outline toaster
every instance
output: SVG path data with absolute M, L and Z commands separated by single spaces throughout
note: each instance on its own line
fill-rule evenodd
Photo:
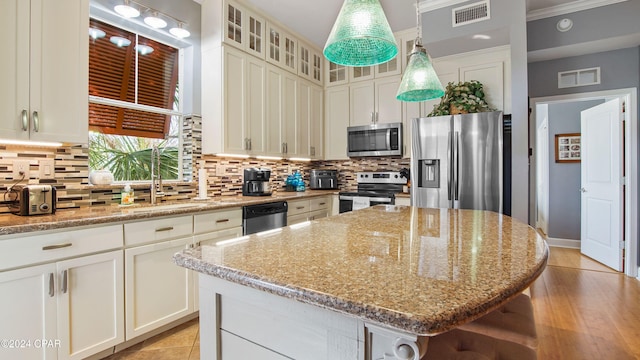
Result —
M 18 215 L 25 215 L 54 214 L 56 206 L 56 188 L 50 185 L 16 185 L 11 188 L 11 197 L 12 201 L 9 204 L 10 211 Z

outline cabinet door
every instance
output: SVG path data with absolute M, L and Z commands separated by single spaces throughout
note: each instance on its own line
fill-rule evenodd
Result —
M 247 153 L 249 146 L 248 125 L 246 119 L 246 101 L 245 91 L 247 82 L 246 77 L 246 56 L 239 51 L 228 47 L 224 47 L 224 66 L 225 70 L 223 84 L 224 82 L 224 89 L 225 109 L 224 113 L 225 129 L 225 152 L 232 153 Z
M 289 157 L 295 157 L 300 155 L 300 138 L 299 134 L 297 118 L 298 94 L 298 77 L 285 71 L 284 75 L 283 90 L 283 94 L 282 98 L 283 102 L 283 115 L 281 128 L 283 132 L 284 146 L 284 156 Z
M 298 45 L 297 43 L 297 39 L 291 35 L 283 32 L 283 43 L 284 57 L 284 61 L 282 65 L 288 70 L 296 74 L 297 72 L 297 57 L 298 59 L 297 50 Z
M 267 66 L 267 89 L 266 93 L 267 105 L 267 125 L 265 129 L 266 137 L 266 153 L 270 155 L 281 156 L 283 149 L 283 142 L 281 125 L 283 116 L 283 103 L 282 98 L 284 90 L 284 79 L 283 70 L 271 65 Z
M 324 62 L 322 54 L 319 52 L 313 51 L 311 56 L 312 64 L 312 77 L 311 75 L 312 80 L 319 85 L 323 85 L 323 62 Z
M 349 86 L 334 87 L 327 88 L 326 93 L 325 140 L 324 152 L 326 160 L 337 160 L 348 159 L 347 154 L 347 128 L 349 125 L 350 104 L 349 97 L 350 95 Z
M 485 97 L 486 100 L 491 107 L 501 110 L 504 109 L 504 64 L 501 60 L 484 64 L 460 67 L 460 81 L 467 81 L 476 80 L 482 83 L 484 87 Z
M 311 117 L 312 85 L 306 81 L 299 81 L 298 102 L 297 131 L 298 129 L 298 152 L 297 156 L 307 158 L 311 158 L 311 145 L 310 141 L 311 133 Z
M 350 117 L 349 126 L 369 125 L 375 122 L 375 110 L 374 95 L 375 89 L 373 81 L 361 82 L 363 83 L 352 84 L 350 87 Z
M 248 23 L 248 28 L 243 31 L 247 35 L 245 51 L 263 60 L 265 57 L 265 20 L 255 14 L 245 11 L 246 15 L 246 23 Z
M 323 98 L 323 89 L 318 86 L 312 86 L 310 90 L 311 91 L 310 108 L 310 154 L 312 159 L 323 159 L 323 136 L 324 123 Z
M 30 102 L 31 126 L 30 138 L 34 140 L 88 143 L 88 43 L 87 31 L 89 24 L 89 0 L 63 0 L 57 1 L 31 0 Z M 65 91 L 60 91 L 62 85 Z
M 402 122 L 402 102 L 396 99 L 397 91 L 400 85 L 401 79 L 398 77 L 394 77 L 390 78 L 375 81 L 375 87 L 376 117 L 376 123 L 387 123 Z
M 298 66 L 298 75 L 306 79 L 311 79 L 312 73 L 312 52 L 311 47 L 304 43 L 300 41 L 298 48 L 299 52 L 298 61 L 299 61 Z
M 29 139 L 29 56 L 30 52 L 29 47 L 30 20 L 29 1 L 19 0 L 5 0 L 0 11 L 0 44 L 4 50 L 0 54 L 0 102 L 0 138 L 24 140 Z
M 121 249 L 113 252 L 77 258 L 57 263 L 57 272 L 59 277 L 58 314 L 58 337 L 63 345 L 59 350 L 59 359 L 82 359 L 125 341 L 124 340 L 124 308 L 123 253 Z
M 233 1 L 225 1 L 224 6 L 224 14 L 223 19 L 224 23 L 223 27 L 224 35 L 223 41 L 240 49 L 244 49 L 243 27 L 244 19 L 243 20 L 244 10 Z
M 327 217 L 329 216 L 329 210 L 327 209 L 323 209 L 325 210 L 320 210 L 314 211 L 309 213 L 308 219 L 310 220 L 314 220 Z
M 190 314 L 193 310 L 192 271 L 175 265 L 171 259 L 174 254 L 186 248 L 192 241 L 192 237 L 132 248 L 125 249 L 126 334 L 126 341 L 131 339 Z
M 282 35 L 281 30 L 273 26 L 269 23 L 267 27 L 268 37 L 268 50 L 266 54 L 266 60 L 271 63 L 278 66 L 283 62 L 284 54 L 282 54 Z
M 361 67 L 357 66 L 355 67 L 350 67 L 350 81 L 355 82 L 353 81 L 372 80 L 374 77 L 374 67 L 372 66 L 367 66 Z
M 261 60 L 248 56 L 247 59 L 247 73 L 246 104 L 247 108 L 246 112 L 248 125 L 249 152 L 259 154 L 265 153 L 265 146 L 266 138 L 265 134 L 266 122 L 266 98 L 265 94 L 266 82 L 266 64 Z
M 0 273 L 0 304 L 2 323 L 0 327 L 0 335 L 2 339 L 31 340 L 31 346 L 19 341 L 0 347 L 0 359 L 28 360 L 37 359 L 56 359 L 57 348 L 53 346 L 49 347 L 36 347 L 33 341 L 37 339 L 57 339 L 56 333 L 57 329 L 56 322 L 56 283 L 55 276 L 56 270 L 54 264 L 49 264 Z
M 326 75 L 325 77 L 327 82 L 327 86 L 348 84 L 349 80 L 348 68 L 345 66 L 336 64 L 327 60 L 325 65 L 326 71 Z

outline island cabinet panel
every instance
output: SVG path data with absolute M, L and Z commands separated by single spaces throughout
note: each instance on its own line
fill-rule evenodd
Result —
M 202 276 L 200 280 L 201 306 L 201 345 L 203 358 L 209 354 L 219 354 L 216 360 L 245 358 L 233 356 L 244 354 L 248 349 L 248 342 L 255 346 L 265 349 L 266 359 L 281 359 L 281 357 L 270 357 L 272 351 L 287 358 L 315 360 L 336 359 L 364 359 L 364 348 L 365 328 L 362 321 L 314 306 L 246 287 L 209 276 Z M 232 333 L 236 337 L 230 337 L 227 333 Z
M 273 360 L 286 360 L 290 358 L 281 355 L 268 349 L 258 345 L 240 337 L 223 330 L 221 332 L 221 341 L 226 345 L 221 348 L 221 355 L 222 359 L 250 359 Z

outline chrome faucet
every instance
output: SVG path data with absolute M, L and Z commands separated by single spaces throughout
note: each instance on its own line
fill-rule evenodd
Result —
M 154 144 L 152 148 L 151 155 L 151 198 L 150 200 L 151 204 L 157 204 L 158 198 L 166 196 L 163 191 L 161 170 L 160 165 L 161 165 L 160 152 L 156 144 Z M 156 172 L 156 165 L 157 167 L 157 175 Z

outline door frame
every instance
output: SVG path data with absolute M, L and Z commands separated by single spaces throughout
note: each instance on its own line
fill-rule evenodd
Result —
M 549 132 L 548 127 L 548 104 L 543 104 L 539 107 L 543 108 L 543 112 L 537 115 L 543 115 L 542 121 L 536 125 L 536 155 L 539 160 L 535 171 L 536 179 L 542 179 L 539 184 L 536 180 L 535 186 L 536 198 L 535 202 L 536 206 L 535 217 L 535 225 L 537 229 L 541 229 L 544 234 L 548 235 L 548 217 L 549 212 L 548 195 L 542 199 L 545 201 L 540 201 L 538 190 L 541 184 L 546 186 L 547 191 L 548 190 L 549 180 L 549 150 L 548 146 L 549 142 L 548 137 Z M 537 136 L 540 132 L 540 127 L 547 126 L 544 132 L 547 138 L 543 143 Z M 541 220 L 539 214 L 543 214 L 544 220 Z
M 537 130 L 540 125 L 536 111 L 538 105 L 574 102 L 593 100 L 608 100 L 614 98 L 621 98 L 626 102 L 625 123 L 625 130 L 626 138 L 624 151 L 625 155 L 625 161 L 624 166 L 626 175 L 625 180 L 626 189 L 625 194 L 625 213 L 624 220 L 625 248 L 624 273 L 628 276 L 637 277 L 640 270 L 638 262 L 638 175 L 638 114 L 637 87 L 620 89 L 570 94 L 535 98 L 531 98 L 531 119 L 535 121 L 533 128 Z M 538 168 L 530 172 L 531 190 L 530 199 L 535 203 L 531 205 L 535 208 L 534 215 L 538 212 L 537 196 L 536 192 L 537 186 L 537 176 Z M 532 139 L 531 144 L 537 144 L 535 130 L 529 134 Z M 533 151 L 532 164 L 540 163 L 535 157 L 536 151 Z M 546 187 L 549 188 L 548 177 Z M 549 199 L 547 193 L 547 204 Z M 632 216 L 637 217 L 632 220 Z

